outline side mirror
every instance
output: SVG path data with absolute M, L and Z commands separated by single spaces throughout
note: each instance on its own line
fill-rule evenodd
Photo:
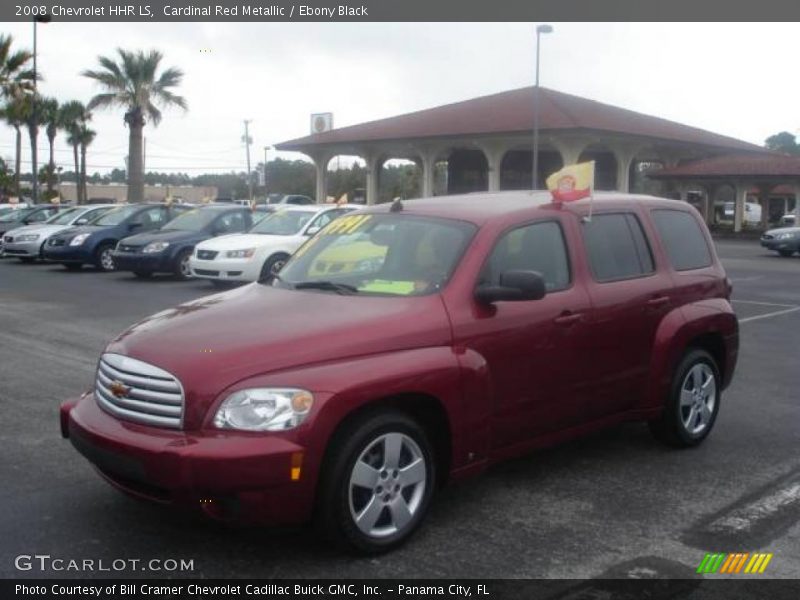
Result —
M 307 229 L 305 235 L 309 236 L 313 236 L 321 230 L 321 227 L 317 226 L 312 226 Z
M 483 304 L 489 304 L 499 301 L 517 301 L 538 300 L 546 296 L 546 286 L 541 274 L 534 271 L 512 270 L 501 273 L 499 286 L 483 286 L 476 288 L 475 297 L 477 301 Z
M 88 219 L 86 218 L 80 218 L 76 221 L 75 222 L 75 226 L 79 226 L 84 225 L 88 223 Z

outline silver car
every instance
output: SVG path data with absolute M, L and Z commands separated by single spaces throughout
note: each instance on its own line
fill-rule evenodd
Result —
M 92 221 L 117 205 L 108 204 L 90 205 L 74 207 L 60 212 L 45 222 L 16 228 L 6 232 L 3 238 L 3 250 L 6 256 L 16 257 L 25 262 L 31 262 L 41 257 L 41 250 L 47 238 L 70 227 L 84 225 Z

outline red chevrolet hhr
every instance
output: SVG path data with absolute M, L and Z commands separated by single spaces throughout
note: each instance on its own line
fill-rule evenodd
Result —
M 132 495 L 162 503 L 196 508 L 217 519 L 296 524 L 315 518 L 329 536 L 367 553 L 387 550 L 407 539 L 423 519 L 437 485 L 477 473 L 497 461 L 625 420 L 647 421 L 658 439 L 683 448 L 700 443 L 711 431 L 736 364 L 739 326 L 729 300 L 731 288 L 700 216 L 690 205 L 677 201 L 610 193 L 568 204 L 554 204 L 544 192 L 513 192 L 406 201 L 366 208 L 336 220 L 303 245 L 276 276 L 235 290 L 203 298 L 148 317 L 115 338 L 99 359 L 94 390 L 61 405 L 62 432 L 111 484 Z

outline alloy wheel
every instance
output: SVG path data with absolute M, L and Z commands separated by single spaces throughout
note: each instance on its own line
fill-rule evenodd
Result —
M 425 494 L 427 467 L 424 456 L 418 444 L 409 436 L 402 433 L 393 432 L 379 436 L 367 445 L 353 465 L 349 482 L 349 505 L 352 518 L 360 531 L 369 537 L 381 538 L 401 532 L 409 526 L 422 505 Z
M 708 426 L 713 416 L 717 395 L 716 377 L 710 366 L 704 363 L 696 363 L 687 373 L 681 385 L 680 398 L 680 416 L 684 429 L 693 436 L 702 433 Z
M 109 247 L 103 250 L 101 254 L 100 260 L 103 270 L 110 271 L 114 271 L 115 267 L 112 254 L 113 249 Z

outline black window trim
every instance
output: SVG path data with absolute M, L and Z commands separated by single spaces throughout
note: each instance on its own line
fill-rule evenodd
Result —
M 599 284 L 603 284 L 614 283 L 639 279 L 643 279 L 656 276 L 658 273 L 659 266 L 654 253 L 652 241 L 648 237 L 647 232 L 636 210 L 614 209 L 607 211 L 593 213 L 593 217 L 612 215 L 619 215 L 632 216 L 639 225 L 645 245 L 644 249 L 648 251 L 651 259 L 652 267 L 650 271 L 635 275 L 605 279 L 598 279 L 593 269 L 588 246 L 586 239 L 583 233 L 583 228 L 589 221 L 580 220 L 581 231 L 581 235 L 587 266 L 593 282 Z M 641 261 L 640 248 L 635 236 L 632 233 L 632 237 L 637 250 L 637 255 L 641 266 Z M 626 223 L 630 230 L 630 223 L 626 217 Z
M 575 287 L 574 266 L 574 262 L 571 248 L 561 219 L 557 217 L 548 216 L 541 218 L 536 218 L 523 222 L 510 225 L 497 234 L 490 250 L 485 257 L 477 274 L 474 284 L 473 289 L 477 290 L 480 285 L 480 278 L 493 253 L 502 239 L 512 231 L 533 225 L 538 224 L 551 222 L 556 223 L 560 230 L 567 260 L 569 282 L 567 286 L 560 288 L 546 291 L 546 295 L 563 292 L 570 290 Z

